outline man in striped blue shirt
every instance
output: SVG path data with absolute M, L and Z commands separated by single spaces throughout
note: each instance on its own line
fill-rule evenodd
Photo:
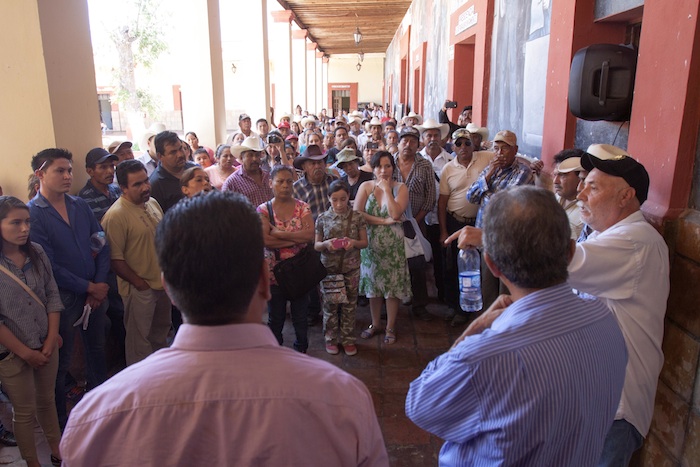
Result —
M 613 421 L 623 385 L 627 355 L 624 339 L 615 318 L 603 303 L 576 297 L 567 282 L 567 267 L 575 248 L 566 214 L 550 192 L 535 187 L 520 187 L 495 194 L 485 209 L 483 239 L 485 261 L 494 274 L 507 285 L 512 295 L 501 295 L 481 317 L 474 321 L 448 352 L 434 360 L 411 385 L 406 399 L 406 413 L 418 426 L 446 440 L 440 452 L 440 466 L 528 465 L 537 466 L 592 466 L 599 460 L 606 434 Z

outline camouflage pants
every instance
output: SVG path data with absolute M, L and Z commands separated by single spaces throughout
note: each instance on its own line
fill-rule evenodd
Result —
M 360 270 L 355 270 L 344 273 L 345 284 L 347 292 L 348 303 L 342 304 L 328 304 L 323 296 L 323 315 L 324 333 L 325 341 L 329 343 L 347 345 L 354 344 L 356 339 L 355 332 L 355 322 L 356 308 L 358 293 Z

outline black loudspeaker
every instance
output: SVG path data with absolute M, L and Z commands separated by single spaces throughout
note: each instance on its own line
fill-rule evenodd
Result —
M 571 67 L 568 97 L 570 112 L 578 118 L 588 120 L 627 121 L 630 117 L 633 95 L 637 56 L 637 51 L 630 46 L 609 44 L 595 44 L 579 50 L 574 56 Z

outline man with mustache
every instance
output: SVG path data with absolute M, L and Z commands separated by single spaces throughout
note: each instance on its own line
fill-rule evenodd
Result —
M 269 174 L 267 171 L 262 170 L 262 157 L 264 149 L 260 144 L 259 138 L 255 137 L 249 137 L 244 140 L 242 144 L 231 148 L 232 155 L 238 159 L 241 164 L 240 168 L 235 172 L 229 176 L 222 186 L 222 191 L 233 191 L 238 192 L 246 196 L 250 201 L 253 206 L 258 206 L 270 200 L 273 196 Z M 274 142 L 268 145 L 268 150 L 275 151 L 277 147 Z
M 154 144 L 157 156 L 159 160 L 158 166 L 150 176 L 151 194 L 158 202 L 165 213 L 184 196 L 180 188 L 179 180 L 185 170 L 195 166 L 196 164 L 187 161 L 182 145 L 181 141 L 176 133 L 169 131 L 165 131 L 156 135 L 154 139 Z
M 579 183 L 579 174 L 583 170 L 580 164 L 580 158 L 585 152 L 579 149 L 566 149 L 561 151 L 554 156 L 554 163 L 555 167 L 553 183 L 556 199 L 565 210 L 569 219 L 573 239 L 576 240 L 579 236 L 583 227 L 580 210 L 577 204 L 577 187 Z
M 102 222 L 111 250 L 111 264 L 118 277 L 119 292 L 124 300 L 126 336 L 125 348 L 127 366 L 138 362 L 157 350 L 166 347 L 166 339 L 171 326 L 171 304 L 164 290 L 161 279 L 161 271 L 158 265 L 155 242 L 155 233 L 158 223 L 162 220 L 163 212 L 157 201 L 151 197 L 151 187 L 145 167 L 138 160 L 128 160 L 119 164 L 116 170 L 117 180 L 123 194 L 104 215 Z M 176 147 L 180 148 L 179 139 Z

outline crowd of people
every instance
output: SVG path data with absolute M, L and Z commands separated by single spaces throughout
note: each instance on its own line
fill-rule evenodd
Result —
M 416 424 L 446 440 L 439 459 L 443 465 L 486 465 L 490 460 L 508 465 L 626 465 L 649 429 L 662 354 L 663 319 L 668 288 L 668 251 L 660 235 L 644 219 L 640 210 L 650 183 L 645 168 L 619 147 L 602 144 L 562 151 L 554 157 L 552 190 L 545 189 L 543 162 L 518 153 L 517 135 L 505 128 L 494 135 L 471 122 L 471 107 L 465 107 L 454 125 L 442 107 L 438 121 L 411 112 L 399 121 L 379 106 L 331 117 L 311 115 L 297 107 L 294 113 L 255 121 L 245 112 L 238 117 L 239 128 L 214 149 L 202 145 L 194 131 L 183 138 L 157 123 L 142 136 L 139 156 L 129 140 L 90 150 L 84 159 L 89 181 L 72 197 L 73 155 L 65 149 L 48 148 L 33 155 L 29 204 L 10 196 L 0 196 L 0 381 L 13 406 L 16 441 L 28 466 L 39 465 L 34 443 L 33 420 L 40 422 L 56 465 L 168 465 L 201 463 L 203 458 L 230 465 L 388 465 L 387 456 L 369 392 L 363 384 L 333 366 L 307 357 L 309 327 L 322 321 L 326 352 L 357 355 L 357 338 L 395 344 L 402 302 L 419 321 L 437 319 L 426 307 L 432 299 L 447 304 L 451 326 L 469 325 L 450 350 L 432 362 L 410 386 L 405 411 Z M 277 265 L 311 249 L 317 252 L 329 275 L 306 293 L 290 294 L 275 275 Z M 467 313 L 460 308 L 457 256 L 460 248 L 480 249 L 483 314 Z M 66 401 L 76 332 L 83 342 L 88 392 L 68 417 Z M 114 343 L 126 369 L 108 379 L 107 342 Z M 372 324 L 358 333 L 355 321 L 357 305 L 368 303 Z M 288 308 L 295 334 L 293 350 L 281 346 Z M 428 274 L 433 274 L 438 296 L 429 297 Z M 313 412 L 314 422 L 307 430 L 303 423 Z M 207 440 L 195 434 L 206 426 Z M 268 330 L 260 326 L 266 309 Z

